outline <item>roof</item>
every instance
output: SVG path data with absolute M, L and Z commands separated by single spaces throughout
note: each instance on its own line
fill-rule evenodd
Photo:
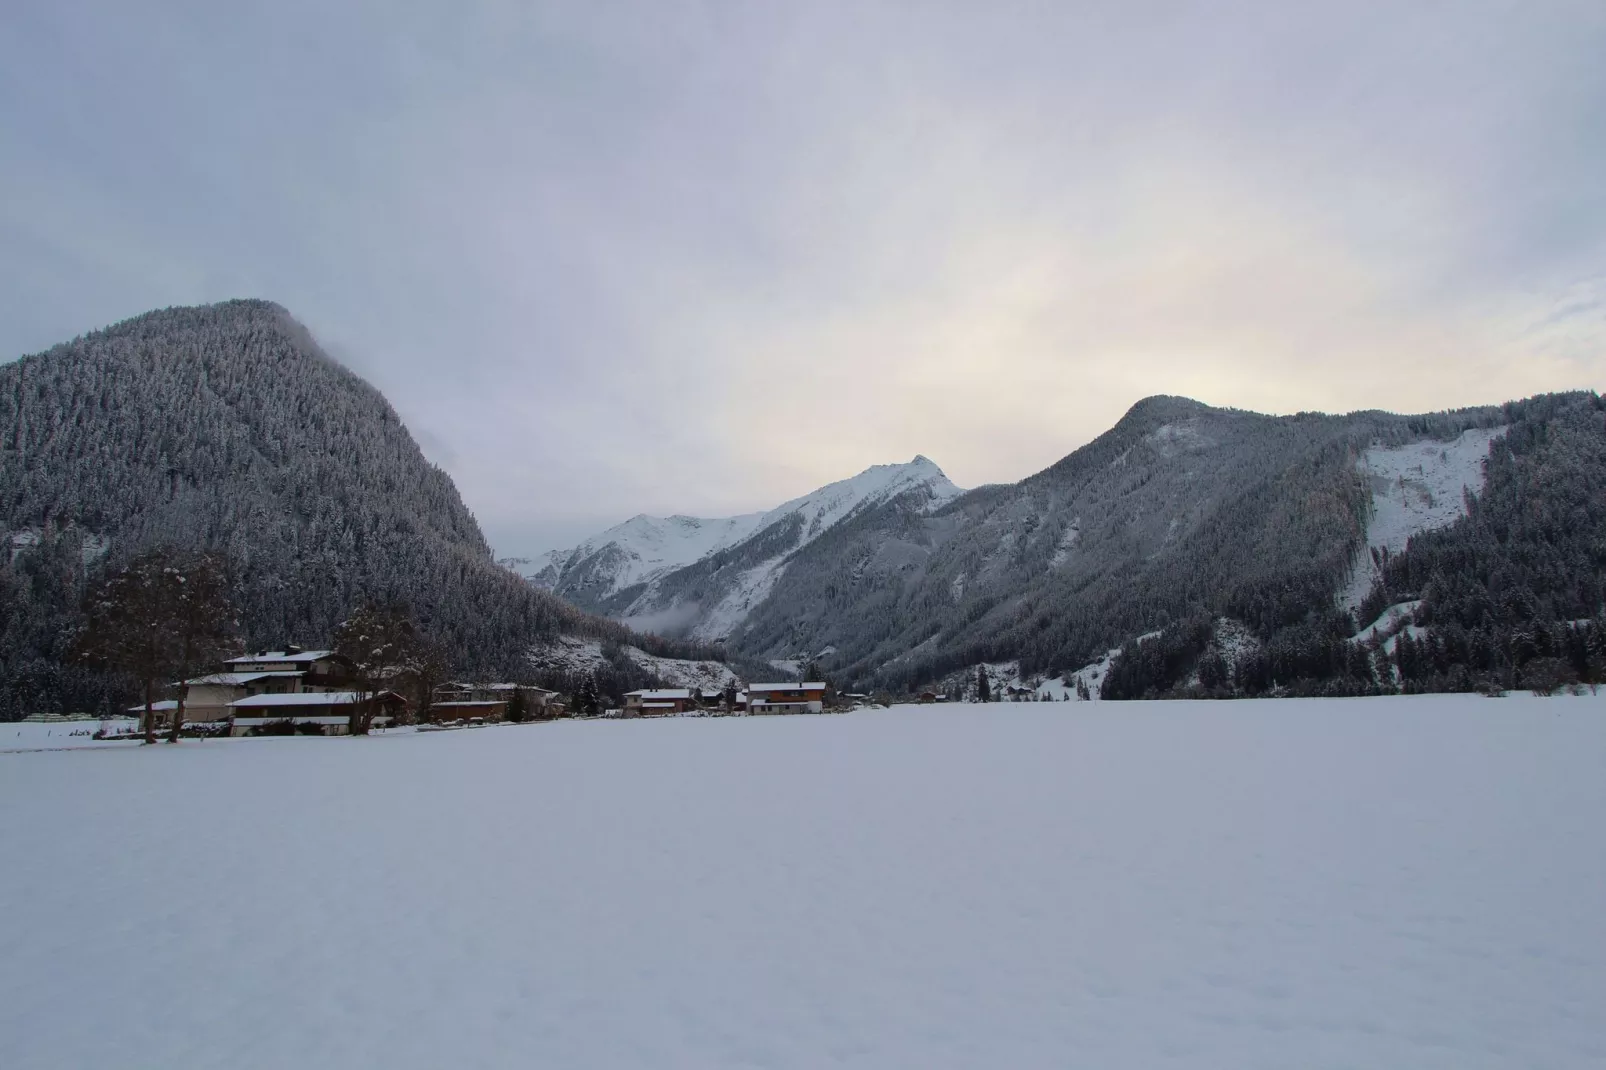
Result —
M 476 707 L 481 708 L 506 706 L 506 701 L 500 700 L 468 701 L 456 701 L 436 702 L 432 703 L 432 709 L 470 707 Z
M 327 725 L 343 725 L 349 720 L 345 714 L 335 715 L 286 715 L 246 716 L 233 718 L 235 725 L 248 727 L 267 724 L 272 722 L 289 720 L 295 723 L 311 723 Z M 375 718 L 376 723 L 388 723 L 392 719 L 387 715 L 381 715 Z
M 150 708 L 154 711 L 171 711 L 176 709 L 178 704 L 176 700 L 163 700 L 152 703 Z M 146 707 L 142 704 L 137 706 L 129 707 L 127 712 L 143 712 Z
M 827 685 L 823 682 L 800 682 L 796 683 L 770 683 L 748 684 L 747 689 L 749 694 L 756 692 L 811 690 L 824 690 Z
M 345 691 L 341 692 L 304 692 L 300 693 L 253 696 L 237 700 L 228 704 L 229 708 L 243 708 L 350 705 L 363 701 L 365 695 L 359 692 Z M 392 692 L 380 692 L 376 698 L 392 695 Z
M 691 690 L 684 688 L 671 689 L 651 690 L 645 689 L 629 692 L 626 697 L 639 697 L 645 701 L 684 700 L 691 698 Z
M 250 654 L 226 660 L 225 665 L 244 664 L 262 662 L 290 662 L 309 663 L 333 656 L 334 652 L 330 650 L 316 650 L 312 651 L 302 651 L 294 654 L 278 651 Z
M 240 686 L 264 678 L 292 678 L 302 676 L 300 672 L 287 670 L 285 671 L 272 671 L 225 673 L 215 673 L 182 681 L 186 685 L 192 686 L 203 685 Z

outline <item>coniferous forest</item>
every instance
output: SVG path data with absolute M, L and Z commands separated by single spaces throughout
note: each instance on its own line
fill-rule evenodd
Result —
M 532 641 L 562 632 L 636 644 L 659 654 L 711 653 L 688 644 L 635 635 L 620 625 L 582 612 L 500 568 L 447 473 L 428 462 L 381 393 L 327 356 L 283 308 L 265 301 L 234 302 L 153 312 L 0 367 L 0 706 L 0 719 L 37 711 L 102 710 L 129 699 L 128 682 L 78 664 L 70 655 L 85 589 L 99 573 L 153 547 L 217 551 L 227 560 L 244 643 L 254 649 L 330 643 L 338 624 L 362 603 L 404 603 L 430 637 L 448 652 L 453 671 L 521 678 L 529 675 L 522 657 Z
M 1606 683 L 1606 404 L 1594 394 L 1547 395 L 1502 406 L 1500 423 L 1508 429 L 1489 451 L 1481 493 L 1466 496 L 1467 515 L 1446 528 L 1414 535 L 1404 551 L 1381 558 L 1381 576 L 1354 615 L 1315 611 L 1281 628 L 1252 614 L 1241 614 L 1263 644 L 1230 666 L 1215 647 L 1212 613 L 1202 611 L 1154 638 L 1126 643 L 1107 675 L 1105 698 L 1287 694 L 1331 695 L 1528 688 L 1546 691 L 1571 683 Z M 1394 634 L 1356 640 L 1356 631 L 1402 603 L 1412 607 Z

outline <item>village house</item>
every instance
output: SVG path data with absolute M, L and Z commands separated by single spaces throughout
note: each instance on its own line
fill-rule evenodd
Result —
M 152 703 L 150 707 L 152 720 L 152 724 L 159 730 L 170 727 L 173 717 L 176 713 L 178 705 L 177 700 L 160 700 Z M 146 706 L 143 703 L 129 707 L 126 712 L 129 716 L 139 719 L 145 716 Z M 188 711 L 185 716 L 188 720 Z
M 297 693 L 301 687 L 301 673 L 290 671 L 269 672 L 221 672 L 182 681 L 185 698 L 185 718 L 189 721 L 219 721 L 227 718 L 229 705 L 239 699 L 262 694 Z
M 515 693 L 523 696 L 527 716 L 536 719 L 557 716 L 561 708 L 555 702 L 557 692 L 533 686 L 514 683 L 493 683 L 483 684 L 452 682 L 435 687 L 430 706 L 430 718 L 435 721 L 477 717 L 492 720 L 504 720 Z
M 357 705 L 367 700 L 376 703 L 379 709 L 372 722 L 375 728 L 388 726 L 398 720 L 406 705 L 405 700 L 393 692 L 386 691 L 373 695 L 356 691 L 304 692 L 254 695 L 230 703 L 231 722 L 230 736 L 259 735 L 267 725 L 287 721 L 296 727 L 313 726 L 323 735 L 343 735 L 348 733 L 350 719 Z
M 827 685 L 823 682 L 804 682 L 800 683 L 771 683 L 749 684 L 746 689 L 748 697 L 748 711 L 753 714 L 821 713 L 823 709 L 824 695 Z
M 625 696 L 624 716 L 628 717 L 673 715 L 684 712 L 693 702 L 691 690 L 686 688 L 644 689 L 628 692 Z
M 306 651 L 292 645 L 280 650 L 245 655 L 225 661 L 223 671 L 182 681 L 185 720 L 191 722 L 217 722 L 229 718 L 231 704 L 241 699 L 266 694 L 286 694 L 335 690 L 349 686 L 351 667 L 348 659 L 329 650 Z M 162 720 L 171 719 L 174 704 Z
M 225 661 L 225 671 L 240 673 L 289 672 L 297 673 L 302 681 L 301 691 L 336 689 L 346 685 L 352 673 L 351 660 L 331 650 L 305 650 L 295 645 L 288 645 L 282 650 L 248 654 Z

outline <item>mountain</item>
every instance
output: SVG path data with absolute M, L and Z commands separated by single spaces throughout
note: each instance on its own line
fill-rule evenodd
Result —
M 805 538 L 783 523 L 591 605 L 610 614 L 725 640 L 732 653 L 755 661 L 812 658 L 841 685 L 860 689 L 963 688 L 981 669 L 1011 679 L 1092 681 L 1112 697 L 1189 693 L 1354 693 L 1402 686 L 1393 651 L 1403 628 L 1407 649 L 1432 633 L 1425 616 L 1453 585 L 1424 571 L 1425 548 L 1481 522 L 1482 588 L 1496 598 L 1520 575 L 1534 649 L 1552 652 L 1565 644 L 1582 665 L 1584 641 L 1554 634 L 1554 625 L 1597 615 L 1606 566 L 1606 522 L 1577 498 L 1606 481 L 1599 397 L 1580 393 L 1412 417 L 1381 412 L 1268 416 L 1162 395 L 1141 400 L 1109 431 L 1027 480 L 956 494 L 892 494 L 867 498 L 837 522 Z M 1459 662 L 1451 649 L 1424 678 L 1464 688 L 1496 672 L 1516 680 L 1522 665 L 1505 654 Z M 1572 514 L 1579 525 L 1566 544 L 1512 518 Z M 1489 471 L 1504 472 L 1492 522 L 1475 508 Z M 1481 629 L 1479 642 L 1506 643 L 1516 617 Z M 1475 596 L 1461 593 L 1454 613 L 1475 618 Z M 1532 544 L 1506 544 L 1495 533 L 1520 529 Z M 1534 558 L 1554 559 L 1556 573 L 1536 576 Z M 1471 550 L 1441 550 L 1433 561 L 1458 560 Z M 1357 635 L 1380 614 L 1385 621 L 1376 632 Z
M 572 549 L 552 551 L 537 558 L 527 578 L 538 587 L 556 592 L 577 605 L 595 604 L 625 588 L 650 581 L 749 537 L 767 514 L 753 513 L 729 518 L 708 519 L 679 515 L 663 518 L 640 514 L 588 539 Z
M 530 581 L 578 605 L 657 632 L 717 640 L 731 633 L 785 571 L 789 559 L 841 523 L 897 500 L 917 509 L 935 509 L 962 493 L 931 460 L 919 455 L 908 463 L 876 466 L 764 512 L 719 519 L 638 516 L 589 539 L 573 549 L 546 554 Z
M 155 311 L 0 367 L 0 536 L 11 549 L 0 582 L 0 717 L 19 709 L 88 708 L 106 700 L 106 684 L 64 659 L 80 592 L 95 570 L 157 545 L 225 551 L 233 562 L 246 641 L 256 647 L 327 642 L 336 624 L 364 600 L 405 600 L 461 670 L 517 674 L 532 640 L 564 634 L 643 645 L 655 656 L 677 652 L 534 589 L 495 564 L 485 539 L 448 476 L 426 460 L 390 405 L 375 388 L 328 357 L 282 307 L 263 301 L 233 301 L 216 305 Z

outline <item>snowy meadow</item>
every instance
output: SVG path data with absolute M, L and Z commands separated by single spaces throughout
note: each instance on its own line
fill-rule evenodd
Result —
M 355 739 L 241 739 L 0 754 L 0 1065 L 12 1070 L 74 1066 L 229 1067 L 1446 1067 L 1606 1065 L 1606 698 L 1428 696 L 1394 699 L 906 707 L 841 716 L 558 723 Z

